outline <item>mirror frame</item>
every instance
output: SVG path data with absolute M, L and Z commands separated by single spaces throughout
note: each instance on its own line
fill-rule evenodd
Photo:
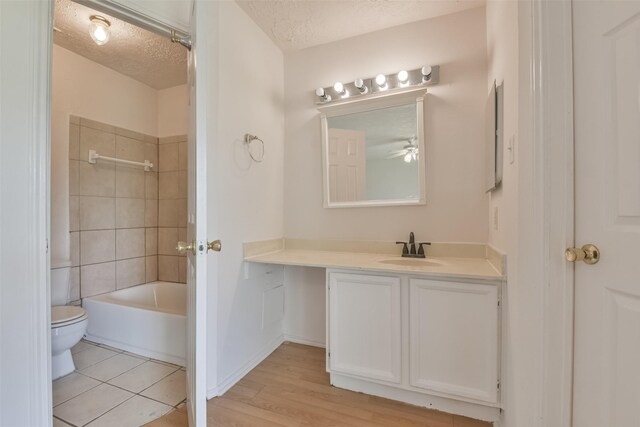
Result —
M 396 90 L 368 95 L 354 99 L 346 99 L 317 107 L 321 114 L 322 157 L 324 208 L 332 208 L 374 207 L 389 206 L 413 206 L 426 204 L 426 159 L 424 135 L 424 99 L 427 93 L 425 87 Z M 416 200 L 397 199 L 379 200 L 370 200 L 350 202 L 332 202 L 329 198 L 328 145 L 328 118 L 355 113 L 360 113 L 385 108 L 405 105 L 416 103 L 418 148 L 419 153 L 423 153 L 419 158 L 420 197 Z

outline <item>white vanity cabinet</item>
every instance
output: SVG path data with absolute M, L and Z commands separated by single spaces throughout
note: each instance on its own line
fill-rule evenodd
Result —
M 332 273 L 329 280 L 329 335 L 331 339 L 331 352 L 328 362 L 331 371 L 399 384 L 401 380 L 401 297 L 400 278 L 393 277 L 356 274 Z
M 327 270 L 327 369 L 331 376 L 331 383 L 336 386 L 483 419 L 493 418 L 499 410 L 500 308 L 499 300 L 502 281 L 444 278 L 417 275 L 337 270 Z

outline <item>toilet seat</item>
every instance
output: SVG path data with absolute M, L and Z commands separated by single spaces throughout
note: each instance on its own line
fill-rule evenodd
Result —
M 86 310 L 80 307 L 76 306 L 55 306 L 51 308 L 51 328 L 57 328 L 66 326 L 80 322 L 86 319 L 87 315 Z

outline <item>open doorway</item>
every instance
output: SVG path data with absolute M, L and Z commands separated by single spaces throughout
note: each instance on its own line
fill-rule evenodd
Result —
M 175 250 L 177 240 L 187 240 L 189 90 L 187 83 L 187 50 L 171 40 L 109 15 L 68 0 L 55 1 L 52 79 L 51 155 L 51 269 L 53 409 L 54 425 L 124 425 L 141 425 L 185 405 L 187 352 L 186 331 L 187 257 Z

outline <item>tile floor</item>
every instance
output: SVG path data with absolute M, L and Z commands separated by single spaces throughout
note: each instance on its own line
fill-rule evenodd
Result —
M 179 366 L 158 361 L 83 340 L 72 348 L 76 371 L 53 382 L 53 427 L 81 426 L 100 427 L 114 426 L 123 427 L 137 427 L 149 422 L 181 406 L 186 398 L 186 374 L 184 369 Z

